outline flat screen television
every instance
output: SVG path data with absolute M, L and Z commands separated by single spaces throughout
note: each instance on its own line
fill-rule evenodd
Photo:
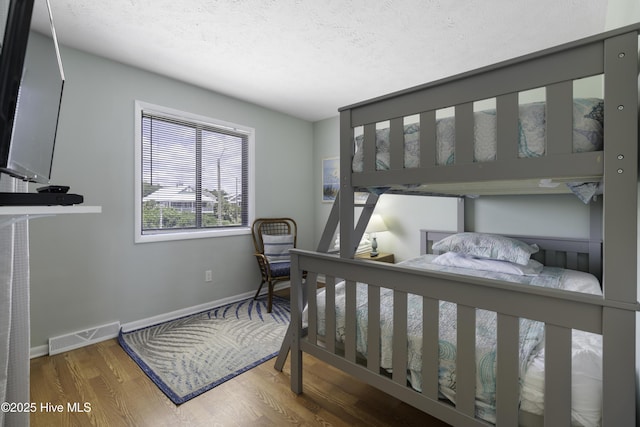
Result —
M 49 0 L 8 0 L 9 4 L 6 13 L 5 29 L 0 54 L 0 172 L 31 182 L 48 183 L 50 178 L 62 93 L 64 85 L 64 75 L 50 7 Z M 50 24 L 50 34 L 35 42 L 31 26 L 32 16 L 39 12 L 48 14 Z M 39 7 L 47 10 L 37 11 Z

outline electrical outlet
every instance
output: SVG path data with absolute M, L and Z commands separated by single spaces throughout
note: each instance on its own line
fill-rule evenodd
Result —
M 212 271 L 210 270 L 206 270 L 205 273 L 205 282 L 212 282 Z

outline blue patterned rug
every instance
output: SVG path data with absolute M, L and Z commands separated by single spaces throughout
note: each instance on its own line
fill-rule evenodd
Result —
M 139 330 L 119 334 L 118 341 L 123 348 L 162 391 L 176 404 L 181 404 L 276 356 L 290 322 L 290 308 L 288 300 L 274 297 L 272 313 L 267 313 L 266 297 L 257 300 L 249 299 Z

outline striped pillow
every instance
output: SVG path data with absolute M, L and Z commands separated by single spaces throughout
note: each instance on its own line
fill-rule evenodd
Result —
M 290 262 L 289 250 L 293 248 L 294 236 L 289 234 L 290 235 L 263 235 L 262 238 L 264 246 L 264 253 L 270 263 L 281 262 Z

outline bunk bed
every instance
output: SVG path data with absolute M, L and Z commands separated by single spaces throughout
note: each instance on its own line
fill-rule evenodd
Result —
M 340 254 L 292 250 L 292 321 L 286 345 L 291 351 L 291 387 L 295 393 L 303 393 L 302 352 L 312 355 L 452 425 L 468 426 L 533 424 L 564 425 L 581 422 L 572 409 L 572 377 L 577 331 L 596 335 L 601 355 L 598 386 L 602 399 L 594 423 L 609 426 L 636 426 L 636 314 L 640 306 L 637 301 L 638 83 L 638 42 L 640 23 L 463 74 L 340 109 L 341 172 L 339 200 Z M 520 265 L 535 257 L 549 267 L 589 271 L 592 292 L 513 282 L 506 275 L 480 276 L 459 269 L 425 268 L 422 261 L 412 260 L 395 265 L 353 259 L 361 227 L 355 225 L 354 192 L 365 191 L 375 195 L 387 192 L 464 197 L 470 195 L 575 193 L 591 206 L 591 230 L 589 239 L 558 239 L 517 236 L 513 244 L 532 248 L 523 260 L 510 260 Z M 480 396 L 483 386 L 478 379 L 486 369 L 476 364 L 482 341 L 477 332 L 484 327 L 479 312 L 488 312 L 495 325 L 489 409 Z M 525 374 L 534 361 L 538 363 L 544 395 L 540 415 L 528 410 L 524 395 Z M 578 99 L 574 94 L 574 81 L 593 76 L 603 76 L 603 99 Z M 450 243 L 448 235 L 423 231 L 422 252 L 427 255 L 435 246 L 444 256 L 460 247 Z M 444 324 L 454 323 L 452 370 L 443 374 Z M 534 322 L 543 333 L 524 355 L 522 341 L 525 320 Z M 530 107 L 521 105 L 518 93 L 544 87 L 545 100 Z M 522 129 L 540 133 L 543 127 L 540 150 L 522 149 L 524 139 L 535 140 Z M 523 122 L 523 108 L 541 112 L 545 114 L 538 126 Z M 495 109 L 474 111 L 474 102 L 494 98 Z M 455 109 L 454 119 L 437 119 L 439 110 L 450 107 Z M 466 238 L 461 207 L 455 239 Z M 324 275 L 326 286 L 318 292 L 315 277 Z M 477 134 L 492 134 L 488 148 Z M 590 149 L 574 141 L 586 134 Z M 451 318 L 443 320 L 447 305 L 455 308 Z M 588 115 L 593 119 L 583 129 L 579 119 Z M 443 385 L 443 375 L 450 377 L 449 393 Z M 418 351 L 418 369 L 410 356 Z M 490 132 L 480 123 L 488 117 Z M 482 259 L 494 255 L 469 253 Z M 543 347 L 544 360 L 535 360 Z

